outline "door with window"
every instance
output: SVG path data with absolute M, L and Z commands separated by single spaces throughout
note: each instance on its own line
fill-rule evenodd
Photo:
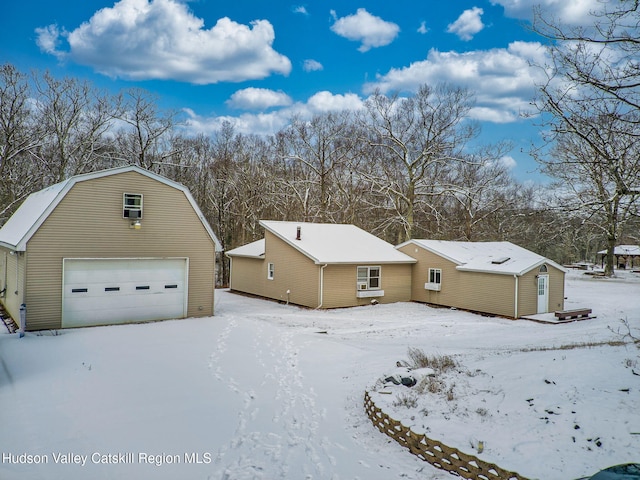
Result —
M 548 313 L 549 295 L 549 275 L 538 275 L 537 280 L 537 313 Z

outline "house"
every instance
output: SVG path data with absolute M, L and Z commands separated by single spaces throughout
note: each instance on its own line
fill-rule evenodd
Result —
M 640 245 L 620 245 L 615 247 L 614 248 L 615 266 L 620 269 L 640 267 Z M 601 265 L 603 268 L 608 249 L 597 252 L 597 255 L 601 257 Z
M 260 225 L 265 228 L 265 235 L 262 239 L 226 252 L 231 261 L 231 272 L 230 287 L 232 291 L 242 292 L 285 302 L 313 308 L 325 308 L 346 307 L 367 304 L 373 301 L 387 303 L 411 300 L 411 266 L 416 260 L 396 250 L 392 245 L 353 225 L 273 221 L 261 221 Z
M 412 300 L 514 318 L 564 309 L 564 268 L 550 260 L 509 242 L 464 242 L 429 240 L 410 240 L 396 247 L 399 251 L 416 259 L 412 277 Z
M 135 322 L 213 315 L 215 275 L 215 251 L 221 250 L 219 242 L 186 187 L 161 176 L 134 166 L 129 166 L 75 176 L 30 195 L 0 230 L 0 301 L 8 313 L 20 324 L 21 305 L 26 309 L 24 330 L 35 330 Z

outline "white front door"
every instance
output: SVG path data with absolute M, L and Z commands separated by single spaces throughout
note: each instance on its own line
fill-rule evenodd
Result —
M 537 313 L 548 313 L 549 287 L 549 275 L 539 275 L 537 285 L 538 289 L 537 296 Z
M 186 317 L 188 261 L 186 258 L 150 259 L 64 259 L 63 270 L 63 286 L 62 327 L 115 324 Z

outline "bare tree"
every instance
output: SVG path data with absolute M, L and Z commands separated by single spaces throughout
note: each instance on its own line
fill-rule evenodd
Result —
M 120 95 L 119 102 L 119 107 L 116 117 L 122 124 L 117 136 L 117 143 L 124 163 L 132 163 L 150 171 L 161 172 L 164 161 L 174 153 L 168 148 L 170 135 L 176 123 L 174 112 L 161 112 L 158 108 L 156 96 L 144 90 L 137 88 L 133 88 Z
M 629 218 L 640 215 L 640 157 L 637 146 L 640 135 L 640 70 L 637 65 L 640 52 L 639 1 L 623 0 L 619 2 L 604 2 L 602 11 L 593 13 L 593 25 L 586 28 L 569 27 L 553 19 L 546 19 L 541 10 L 537 10 L 535 27 L 538 32 L 552 40 L 548 47 L 553 63 L 548 80 L 541 88 L 537 105 L 540 111 L 547 114 L 546 137 L 550 150 L 537 149 L 533 153 L 545 172 L 558 179 L 564 191 L 563 208 L 580 209 L 585 221 L 599 225 L 606 239 L 608 251 L 605 274 L 613 274 L 613 250 Z
M 95 89 L 89 83 L 70 78 L 57 79 L 46 71 L 41 78 L 36 76 L 35 81 L 37 93 L 37 120 L 45 131 L 45 142 L 38 154 L 38 158 L 48 177 L 47 183 L 55 183 L 63 180 L 70 176 L 94 170 L 99 165 L 100 153 L 105 145 L 105 133 L 110 129 L 113 112 L 113 102 L 110 96 Z
M 350 111 L 326 113 L 314 116 L 309 122 L 295 116 L 289 125 L 282 133 L 282 139 L 286 142 L 285 160 L 296 162 L 297 166 L 294 170 L 297 174 L 290 185 L 303 207 L 304 220 L 318 220 L 323 222 L 334 220 L 339 211 L 335 196 L 338 189 L 336 183 L 344 167 L 352 157 L 355 144 L 354 138 L 349 135 L 353 131 Z
M 387 212 L 387 222 L 393 222 L 402 229 L 398 231 L 398 242 L 412 238 L 417 229 L 416 219 L 419 212 L 429 211 L 434 215 L 438 214 L 431 199 L 444 194 L 442 183 L 452 163 L 462 160 L 462 152 L 468 141 L 478 133 L 473 123 L 464 121 L 472 105 L 472 95 L 468 90 L 444 85 L 434 88 L 424 85 L 413 97 L 404 98 L 397 95 L 388 97 L 376 91 L 366 103 L 366 115 L 362 124 L 368 131 L 368 141 L 375 150 L 376 163 L 366 174 L 377 194 L 386 199 L 382 204 Z
M 504 213 L 512 207 L 510 195 L 504 195 L 507 191 L 513 188 L 515 182 L 511 176 L 507 165 L 503 162 L 503 158 L 512 147 L 509 143 L 504 142 L 496 145 L 482 147 L 475 153 L 469 156 L 467 162 L 458 162 L 453 168 L 451 180 L 451 184 L 448 188 L 448 192 L 454 202 L 449 219 L 456 218 L 455 226 L 457 231 L 456 237 L 468 241 L 476 240 L 480 237 L 485 240 L 492 238 L 495 233 L 489 226 L 487 220 L 499 212 Z
M 33 107 L 30 100 L 32 94 L 27 76 L 21 73 L 13 66 L 9 64 L 0 65 L 0 226 L 18 205 L 28 194 L 42 186 L 40 170 L 35 163 L 33 155 L 42 145 L 44 134 L 33 114 Z

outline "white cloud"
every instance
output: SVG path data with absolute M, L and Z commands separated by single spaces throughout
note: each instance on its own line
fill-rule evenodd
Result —
M 204 117 L 197 115 L 192 109 L 183 109 L 188 117 L 185 123 L 185 128 L 187 132 L 195 134 L 200 133 L 210 134 L 221 128 L 224 122 L 230 122 L 239 133 L 271 135 L 277 132 L 288 124 L 294 115 L 304 119 L 311 119 L 314 115 L 333 111 L 350 110 L 355 110 L 363 108 L 363 100 L 356 94 L 333 94 L 327 91 L 321 91 L 313 95 L 305 102 L 297 102 L 289 106 L 266 113 L 244 113 L 238 116 L 222 116 Z
M 365 8 L 359 8 L 355 14 L 346 16 L 341 18 L 337 18 L 335 11 L 331 11 L 335 21 L 331 28 L 334 33 L 353 41 L 359 41 L 362 45 L 357 49 L 362 52 L 366 52 L 372 48 L 384 46 L 390 44 L 396 37 L 400 30 L 399 26 L 394 23 L 385 21 L 379 17 L 371 15 Z
M 533 15 L 533 11 L 534 7 L 539 5 L 546 15 L 570 24 L 579 25 L 586 22 L 593 23 L 593 20 L 589 21 L 589 12 L 602 10 L 604 3 L 600 0 L 493 0 L 490 1 L 494 5 L 498 4 L 504 7 L 506 15 L 515 18 L 531 20 Z
M 226 103 L 233 108 L 252 110 L 258 110 L 281 106 L 287 106 L 292 104 L 292 100 L 288 95 L 281 91 L 276 91 L 267 89 L 250 87 L 235 92 Z
M 426 34 L 429 30 L 426 26 L 426 22 L 424 21 L 422 21 L 418 29 L 417 28 L 417 32 L 422 34 Z
M 461 39 L 465 41 L 471 40 L 475 34 L 481 31 L 484 27 L 481 17 L 484 12 L 482 8 L 474 7 L 472 9 L 468 9 L 463 12 L 456 21 L 448 25 L 447 32 L 456 34 Z
M 318 71 L 323 70 L 323 65 L 319 62 L 315 60 L 311 59 L 306 59 L 303 64 L 303 68 L 305 72 Z
M 42 51 L 56 56 L 61 58 L 65 55 L 60 55 L 57 49 L 60 42 L 60 38 L 64 33 L 60 31 L 57 25 L 48 25 L 50 26 L 34 29 L 37 35 L 36 42 L 38 46 Z
M 37 42 L 44 51 L 93 68 L 100 73 L 110 76 L 136 80 L 151 79 L 171 79 L 197 84 L 209 84 L 226 81 L 234 82 L 264 78 L 274 73 L 288 75 L 291 69 L 291 63 L 287 57 L 276 52 L 272 47 L 275 36 L 274 28 L 267 20 L 255 20 L 250 26 L 239 24 L 225 17 L 218 20 L 212 28 L 205 29 L 203 20 L 194 16 L 185 4 L 174 0 L 121 0 L 112 7 L 99 10 L 87 21 L 71 32 L 60 33 L 55 27 L 47 27 L 37 30 L 38 36 Z M 58 50 L 56 42 L 65 37 L 69 46 L 69 51 Z
M 521 112 L 532 112 L 530 102 L 535 94 L 535 84 L 545 81 L 544 73 L 530 64 L 544 64 L 545 50 L 540 43 L 512 42 L 507 49 L 494 49 L 483 51 L 472 51 L 467 53 L 430 51 L 426 60 L 415 62 L 407 67 L 391 70 L 386 74 L 378 76 L 377 80 L 364 86 L 365 94 L 378 89 L 382 92 L 403 91 L 414 92 L 423 84 L 435 85 L 439 83 L 445 83 L 465 87 L 476 93 L 476 106 L 470 111 L 473 118 L 499 123 L 511 122 L 517 120 Z
M 501 164 L 506 168 L 509 170 L 513 170 L 517 165 L 517 161 L 511 156 L 507 155 L 505 155 L 498 160 L 500 164 Z
M 309 14 L 305 6 L 297 6 L 293 8 L 294 13 L 297 13 L 305 15 L 309 15 Z
M 328 91 L 322 91 L 315 94 L 307 100 L 307 108 L 312 112 L 315 113 L 344 110 L 357 110 L 363 107 L 362 99 L 356 94 L 349 93 L 344 95 L 338 94 L 333 94 Z

